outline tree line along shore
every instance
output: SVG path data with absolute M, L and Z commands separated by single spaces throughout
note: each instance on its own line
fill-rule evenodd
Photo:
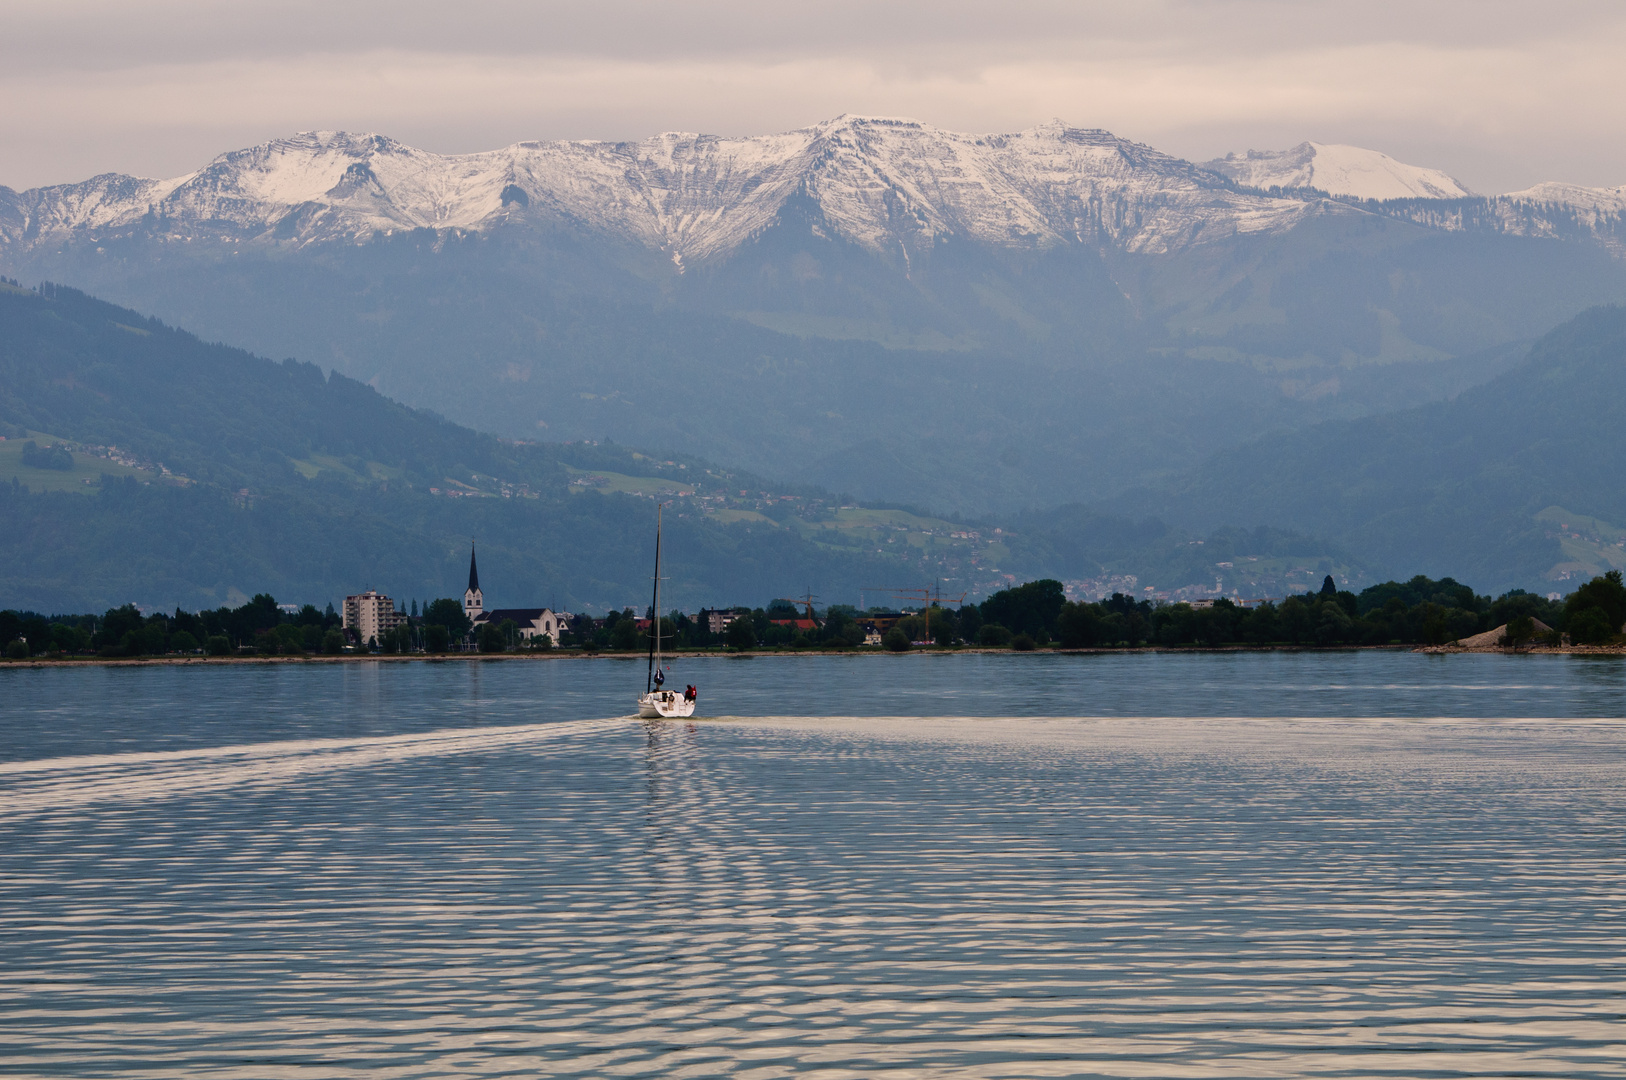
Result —
M 1118 594 L 1096 602 L 1068 601 L 1058 580 L 1043 579 L 998 592 L 979 603 L 884 615 L 835 604 L 810 618 L 783 602 L 739 613 L 718 633 L 678 610 L 659 619 L 662 648 L 678 652 L 988 650 L 1323 647 L 1382 646 L 1444 647 L 1494 630 L 1500 647 L 1626 646 L 1626 586 L 1619 571 L 1609 571 L 1558 600 L 1516 589 L 1492 599 L 1448 578 L 1385 582 L 1355 594 L 1326 579 L 1320 591 L 1244 607 L 1222 597 L 1205 606 L 1159 603 Z M 381 656 L 538 653 L 641 653 L 650 647 L 651 613 L 609 612 L 603 619 L 581 619 L 556 642 L 544 637 L 525 643 L 510 623 L 483 626 L 474 634 L 460 602 L 447 598 L 425 604 L 421 615 L 365 644 L 351 643 L 331 605 L 287 611 L 263 593 L 237 608 L 144 615 L 131 604 L 96 615 L 46 615 L 0 610 L 0 640 L 6 661 Z

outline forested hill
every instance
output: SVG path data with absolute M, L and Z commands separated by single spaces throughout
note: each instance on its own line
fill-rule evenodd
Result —
M 328 468 L 429 486 L 450 471 L 487 473 L 513 481 L 557 485 L 565 474 L 546 448 L 507 443 L 391 401 L 363 383 L 290 359 L 277 364 L 233 348 L 203 342 L 189 333 L 66 288 L 45 285 L 38 293 L 7 286 L 0 298 L 0 415 L 13 425 L 82 442 L 111 445 L 201 483 L 231 488 L 276 489 L 312 475 L 321 458 L 332 460 Z
M 695 513 L 706 491 L 763 482 L 687 460 L 658 461 L 615 446 L 523 444 L 494 438 L 390 401 L 365 384 L 291 360 L 278 363 L 222 346 L 66 288 L 0 286 L 0 436 L 4 531 L 0 533 L 0 606 L 89 611 L 126 601 L 197 608 L 260 592 L 321 604 L 370 585 L 404 600 L 462 593 L 471 537 L 477 537 L 488 599 L 502 604 L 603 605 L 635 602 L 647 587 L 655 515 L 653 499 L 617 493 L 607 476 L 667 493 L 680 504 L 670 516 L 669 593 L 677 603 L 775 595 L 792 585 L 844 587 L 895 576 L 897 560 L 853 547 L 812 543 L 758 514 L 728 525 Z M 40 448 L 63 446 L 58 467 L 44 461 Z
M 1620 403 L 1626 400 L 1626 309 L 1610 306 L 1587 311 L 1543 337 L 1520 365 L 1448 401 L 1349 422 L 1327 423 L 1249 444 L 1219 455 L 1166 491 L 1124 502 L 1144 512 L 1147 507 L 1197 526 L 1242 518 L 1335 537 L 1384 573 L 1452 573 L 1483 588 L 1536 587 L 1544 577 L 1557 584 L 1626 565 L 1626 444 L 1620 437 Z
M 869 585 L 941 583 L 945 592 L 985 595 L 1019 578 L 1085 579 L 1169 590 L 1219 580 L 1247 595 L 1276 594 L 1329 572 L 1358 586 L 1360 568 L 1334 545 L 1273 530 L 1219 530 L 1206 541 L 1155 521 L 1120 519 L 1071 507 L 994 522 L 963 523 L 895 507 L 861 506 L 818 489 L 789 487 L 693 458 L 642 453 L 612 444 L 519 442 L 495 438 L 393 402 L 366 385 L 294 360 L 275 362 L 227 348 L 67 288 L 0 286 L 0 606 L 56 611 L 97 610 L 127 602 L 191 609 L 239 603 L 258 592 L 319 606 L 370 585 L 404 601 L 462 593 L 470 539 L 477 537 L 488 604 L 593 610 L 646 603 L 656 498 L 668 504 L 667 595 L 675 605 L 751 603 L 810 590 L 832 603 L 855 603 Z

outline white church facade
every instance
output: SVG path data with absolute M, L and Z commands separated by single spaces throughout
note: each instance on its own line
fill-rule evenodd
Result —
M 554 645 L 559 645 L 562 622 L 568 622 L 569 614 L 560 615 L 548 608 L 532 608 L 486 609 L 478 577 L 475 553 L 472 546 L 468 586 L 463 599 L 464 612 L 471 622 L 476 633 L 485 625 L 499 625 L 505 621 L 514 621 L 520 639 L 528 644 L 546 634 Z

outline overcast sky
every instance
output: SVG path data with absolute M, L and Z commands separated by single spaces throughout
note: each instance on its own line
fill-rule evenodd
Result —
M 669 129 L 748 135 L 799 127 L 847 112 L 908 117 L 959 131 L 1015 131 L 1052 119 L 1114 132 L 1196 161 L 1247 148 L 1281 149 L 1307 139 L 1370 146 L 1409 162 L 1441 168 L 1483 193 L 1513 190 L 1546 179 L 1609 187 L 1626 181 L 1626 5 L 1618 2 L 1315 2 L 1311 0 L 1147 0 L 1143 2 L 867 3 L 679 2 L 352 2 L 0 0 L 0 183 L 17 188 L 78 180 L 106 170 L 164 177 L 189 172 L 222 152 L 304 129 L 376 131 L 441 153 L 488 149 L 531 138 L 637 138 Z

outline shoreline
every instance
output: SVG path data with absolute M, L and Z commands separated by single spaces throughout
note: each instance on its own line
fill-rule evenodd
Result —
M 983 647 L 913 649 L 907 651 L 815 649 L 794 650 L 698 651 L 667 654 L 674 659 L 725 659 L 818 657 L 887 657 L 985 655 L 1043 656 L 1052 655 L 1395 652 L 1404 651 L 1430 655 L 1480 654 L 1626 656 L 1626 646 L 1548 646 L 1523 648 L 1390 645 L 1346 646 L 1274 645 L 1264 646 L 1230 645 L 1226 646 L 1143 646 L 1131 648 L 1096 647 L 1075 649 L 1039 648 L 1028 651 Z M 278 665 L 333 664 L 610 660 L 635 661 L 647 658 L 641 653 L 596 652 L 585 653 L 572 650 L 543 652 L 414 654 L 231 656 L 84 657 L 0 659 L 0 670 L 12 668 Z

